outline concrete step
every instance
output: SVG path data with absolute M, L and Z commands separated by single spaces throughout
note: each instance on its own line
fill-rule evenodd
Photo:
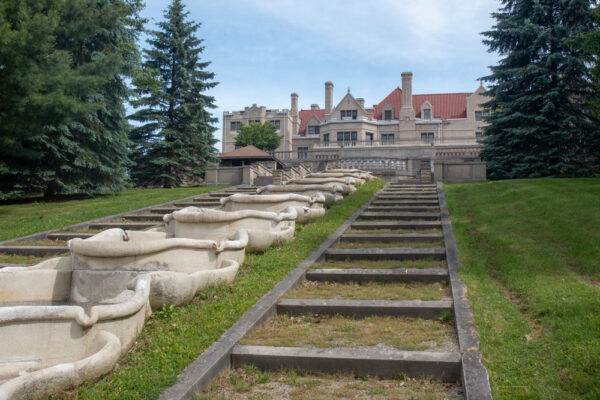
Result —
M 273 370 L 279 370 L 284 368 L 335 374 L 340 373 L 353 373 L 359 375 L 377 376 L 383 378 L 391 378 L 400 376 L 415 377 L 427 376 L 446 381 L 453 382 L 460 378 L 461 364 L 461 357 L 459 353 L 451 352 L 404 351 L 391 348 L 382 349 L 373 347 L 347 348 L 316 348 L 261 346 L 235 345 L 231 353 L 231 361 L 235 368 L 245 364 L 252 364 L 262 369 Z
M 366 211 L 379 212 L 395 212 L 393 211 L 400 212 L 434 212 L 431 210 L 437 210 L 440 208 L 437 206 L 369 206 Z
M 218 202 L 203 203 L 197 202 L 174 202 L 173 205 L 181 208 L 193 206 L 194 207 L 207 208 L 211 208 L 220 206 L 220 203 Z
M 5 245 L 0 247 L 0 253 L 5 254 L 9 254 L 29 256 L 43 256 L 63 254 L 69 252 L 68 246 L 49 246 L 13 245 Z
M 453 312 L 452 301 L 393 300 L 351 300 L 329 299 L 280 299 L 277 304 L 277 313 L 296 315 L 305 314 L 338 315 L 353 317 L 382 316 L 405 317 L 428 319 L 437 319 L 445 313 Z
M 132 221 L 155 221 L 162 222 L 163 220 L 163 215 L 155 213 L 151 213 L 153 214 L 132 214 L 123 216 L 124 219 Z
M 181 207 L 176 207 L 167 208 L 169 207 L 165 207 L 163 208 L 155 208 L 148 210 L 152 213 L 161 214 L 167 214 L 171 213 L 175 211 L 181 210 Z
M 412 260 L 427 259 L 444 260 L 446 256 L 445 248 L 421 248 L 399 247 L 393 247 L 391 248 L 370 248 L 348 249 L 329 249 L 325 251 L 325 260 Z
M 222 198 L 229 197 L 231 194 L 220 192 L 217 192 L 213 193 L 209 193 L 209 196 L 212 198 Z
M 370 205 L 377 206 L 430 206 L 439 207 L 439 200 L 374 200 Z
M 377 196 L 377 200 L 435 200 L 439 199 L 437 195 L 392 195 L 380 194 L 382 195 Z
M 443 240 L 443 234 L 431 233 L 417 233 L 395 234 L 391 234 L 387 233 L 383 234 L 376 234 L 371 233 L 367 234 L 344 234 L 340 236 L 340 242 L 366 243 L 373 242 L 393 243 L 396 242 L 437 242 Z
M 351 229 L 362 229 L 366 230 L 379 229 L 441 229 L 441 221 L 415 221 L 411 222 L 399 221 L 384 222 L 376 221 L 370 222 L 355 222 L 351 224 Z
M 433 190 L 398 190 L 394 189 L 392 190 L 385 190 L 381 192 L 381 194 L 400 195 L 437 195 L 437 191 Z
M 356 282 L 360 283 L 367 282 L 381 282 L 385 283 L 400 282 L 419 282 L 423 283 L 448 282 L 448 270 L 441 268 L 430 268 L 418 269 L 414 268 L 380 269 L 345 268 L 343 269 L 311 269 L 306 272 L 306 280 L 325 282 Z
M 359 219 L 363 220 L 374 219 L 406 220 L 437 220 L 441 218 L 441 214 L 433 212 L 415 212 L 411 213 L 393 212 L 371 212 L 367 211 L 359 215 Z
M 88 233 L 66 232 L 57 232 L 55 233 L 50 233 L 47 235 L 47 239 L 52 240 L 70 240 L 75 238 L 79 238 L 86 239 L 96 234 L 97 233 Z
M 126 230 L 143 230 L 151 228 L 159 225 L 158 223 L 148 222 L 105 222 L 103 223 L 90 223 L 89 229 L 100 229 L 102 230 L 114 228 L 118 228 Z

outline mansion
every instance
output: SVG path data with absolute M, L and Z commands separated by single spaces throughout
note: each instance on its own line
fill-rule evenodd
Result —
M 483 118 L 488 111 L 481 106 L 490 99 L 483 95 L 485 89 L 481 85 L 473 92 L 429 94 L 412 94 L 412 72 L 401 73 L 402 87 L 393 89 L 384 99 L 370 107 L 366 106 L 364 98 L 356 98 L 348 90 L 338 103 L 334 103 L 334 85 L 330 82 L 325 83 L 324 109 L 313 103 L 308 110 L 298 110 L 298 94 L 292 92 L 290 109 L 269 109 L 255 104 L 241 111 L 223 112 L 223 153 L 235 150 L 235 138 L 241 124 L 270 121 L 277 129 L 282 138 L 281 144 L 274 154 L 280 160 L 340 159 L 357 161 L 338 165 L 361 167 L 360 160 L 382 160 L 380 165 L 401 165 L 404 169 L 413 159 L 430 160 L 433 172 L 433 161 L 449 157 L 468 162 L 478 160 L 479 148 L 478 140 L 482 137 L 485 124 Z

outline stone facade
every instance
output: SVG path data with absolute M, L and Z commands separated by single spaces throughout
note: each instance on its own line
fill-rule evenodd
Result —
M 482 94 L 486 91 L 481 85 L 473 92 L 432 94 L 412 94 L 412 73 L 405 72 L 401 74 L 402 88 L 397 87 L 381 101 L 371 107 L 366 107 L 364 99 L 354 97 L 349 90 L 336 105 L 333 100 L 334 86 L 330 81 L 325 83 L 325 107 L 321 108 L 314 103 L 309 110 L 298 110 L 298 94 L 291 93 L 291 109 L 268 110 L 264 107 L 246 107 L 243 111 L 225 112 L 223 119 L 223 152 L 235 149 L 235 129 L 237 122 L 280 120 L 279 130 L 282 137 L 282 146 L 274 153 L 278 158 L 287 161 L 346 159 L 387 159 L 382 165 L 406 165 L 413 159 L 437 160 L 440 153 L 443 159 L 468 159 L 478 158 L 478 140 L 482 135 L 485 123 L 482 119 L 486 112 L 482 105 L 489 99 Z

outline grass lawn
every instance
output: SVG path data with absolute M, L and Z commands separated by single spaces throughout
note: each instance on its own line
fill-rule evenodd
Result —
M 490 374 L 494 399 L 600 399 L 600 179 L 591 179 L 547 179 L 502 181 L 462 184 L 445 184 L 444 188 L 462 263 L 460 274 L 467 286 L 481 342 L 483 361 Z
M 60 201 L 37 202 L 22 204 L 0 204 L 0 241 L 6 240 L 82 222 L 93 219 L 120 213 L 191 196 L 224 188 L 212 186 L 198 186 L 196 187 L 161 189 L 138 189 L 107 193 L 91 199 Z
M 120 361 L 116 370 L 94 383 L 84 384 L 69 392 L 61 394 L 60 399 L 156 399 L 164 389 L 175 383 L 179 373 L 223 334 L 230 327 L 259 299 L 324 241 L 332 233 L 361 205 L 383 186 L 384 182 L 379 180 L 365 183 L 353 194 L 346 197 L 344 201 L 333 205 L 324 216 L 302 226 L 298 225 L 295 240 L 279 247 L 273 247 L 261 254 L 247 255 L 233 284 L 208 289 L 198 296 L 187 307 L 169 307 L 153 314 L 146 324 L 133 349 Z

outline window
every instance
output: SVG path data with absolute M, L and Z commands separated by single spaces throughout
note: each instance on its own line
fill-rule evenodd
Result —
M 259 120 L 249 120 L 248 122 L 249 124 L 256 123 L 260 124 L 262 122 Z
M 429 132 L 425 133 L 421 133 L 421 143 L 424 144 L 432 144 L 434 141 L 434 133 L 432 132 Z
M 483 117 L 489 117 L 490 115 L 490 111 L 488 110 L 483 110 L 483 114 L 482 112 Z
M 367 132 L 366 135 L 367 144 L 373 145 L 374 134 L 369 132 Z
M 230 124 L 230 130 L 233 131 L 238 131 L 240 129 L 241 123 L 240 121 L 232 121 Z
M 394 134 L 382 134 L 381 136 L 382 144 L 394 144 Z
M 276 128 L 278 131 L 280 128 L 280 120 L 272 120 L 270 121 L 272 126 Z
M 356 144 L 357 138 L 357 134 L 356 130 L 351 132 L 347 131 L 345 132 L 337 132 L 337 138 L 338 144 L 342 145 L 343 146 L 351 146 L 349 145 L 355 146 Z
M 297 149 L 298 155 L 298 159 L 306 159 L 308 155 L 308 147 L 298 147 Z
M 309 125 L 308 128 L 308 134 L 311 135 L 319 135 L 320 133 L 320 126 L 316 125 Z
M 385 110 L 384 113 L 384 120 L 392 120 L 392 110 Z
M 341 113 L 341 119 L 357 119 L 357 110 L 342 110 Z
M 482 132 L 476 132 L 475 134 L 476 140 L 477 142 L 481 142 L 482 141 L 484 137 Z
M 326 146 L 328 146 L 330 141 L 330 137 L 329 133 L 323 135 L 323 142 L 324 142 Z
M 423 112 L 423 118 L 426 119 L 431 119 L 431 109 L 424 109 Z
M 475 120 L 478 121 L 482 121 L 482 111 L 475 111 Z

